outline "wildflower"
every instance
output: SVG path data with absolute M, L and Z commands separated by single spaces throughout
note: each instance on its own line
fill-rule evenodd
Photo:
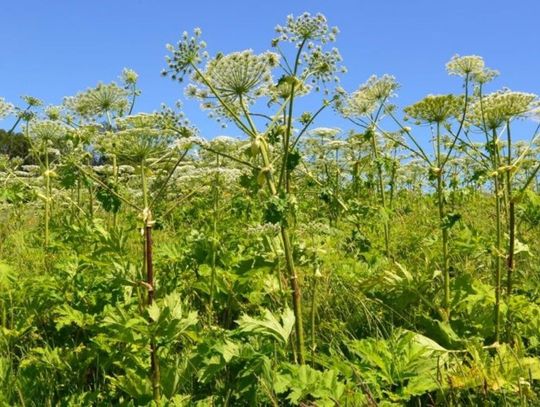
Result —
M 294 93 L 295 97 L 305 96 L 311 91 L 312 87 L 302 81 L 290 76 L 286 76 L 281 78 L 276 85 L 269 88 L 269 96 L 273 101 L 284 100 L 290 97 L 293 89 L 292 85 L 294 82 Z
M 132 162 L 139 163 L 143 160 L 164 154 L 177 137 L 175 132 L 171 128 L 167 127 L 167 123 L 161 114 L 156 113 L 150 114 L 140 114 L 119 118 L 116 122 L 118 129 L 114 136 L 114 143 L 110 143 L 110 140 L 101 141 L 101 144 L 104 148 L 109 149 L 119 157 L 128 160 Z M 105 134 L 103 137 L 110 139 L 111 134 Z
M 321 127 L 317 128 L 314 128 L 308 133 L 312 136 L 320 138 L 332 139 L 336 137 L 341 131 L 339 128 L 328 128 Z
M 45 113 L 48 119 L 51 120 L 60 120 L 62 111 L 62 107 L 60 106 L 50 106 L 45 109 Z
M 405 113 L 419 122 L 434 123 L 441 123 L 453 117 L 457 117 L 462 110 L 462 98 L 449 94 L 447 95 L 429 95 L 420 101 L 404 109 Z
M 346 141 L 340 140 L 333 140 L 328 142 L 323 146 L 328 150 L 338 150 L 340 149 L 348 146 L 348 144 Z
M 470 119 L 476 126 L 487 129 L 493 130 L 498 128 L 514 118 L 523 117 L 537 109 L 539 105 L 537 97 L 535 94 L 520 92 L 514 92 L 506 89 L 504 90 L 492 93 L 475 102 L 472 108 Z
M 306 77 L 311 76 L 313 83 L 318 82 L 332 82 L 330 81 L 338 82 L 339 80 L 336 74 L 341 68 L 337 65 L 342 62 L 342 58 L 336 47 L 329 51 L 324 51 L 321 46 L 312 47 L 312 50 L 303 54 L 303 60 L 307 67 L 306 72 Z
M 484 84 L 489 82 L 499 75 L 499 72 L 495 70 L 487 68 L 485 68 L 482 72 L 476 73 L 472 76 L 473 81 L 480 85 Z
M 62 124 L 56 121 L 48 120 L 44 120 L 40 121 L 37 121 L 30 123 L 28 129 L 28 133 L 33 142 L 44 143 L 48 144 L 51 142 L 58 141 L 64 138 L 67 134 L 67 128 Z
M 171 79 L 180 81 L 181 82 L 186 75 L 190 75 L 193 71 L 193 67 L 202 62 L 202 60 L 207 58 L 208 54 L 204 50 L 206 47 L 206 43 L 200 39 L 202 32 L 199 28 L 195 28 L 193 37 L 186 32 L 183 33 L 182 38 L 177 44 L 176 47 L 170 44 L 165 47 L 172 53 L 172 56 L 166 56 L 166 62 L 168 66 L 169 70 L 163 70 L 162 73 L 165 76 L 170 75 Z
M 124 68 L 121 77 L 123 82 L 128 86 L 136 84 L 138 79 L 138 74 L 133 70 L 126 68 Z
M 279 37 L 273 42 L 284 41 L 288 41 L 299 45 L 303 42 L 313 40 L 317 40 L 323 43 L 335 41 L 335 37 L 339 32 L 337 27 L 329 27 L 325 16 L 319 13 L 313 16 L 309 13 L 306 12 L 295 18 L 292 14 L 288 16 L 285 26 L 277 25 L 275 30 Z
M 217 151 L 227 152 L 228 151 L 230 152 L 236 150 L 238 146 L 244 143 L 243 141 L 227 136 L 218 136 L 208 142 L 211 148 Z
M 28 106 L 29 107 L 38 107 L 43 105 L 43 102 L 39 99 L 35 97 L 26 95 L 27 96 L 22 96 L 21 98 Z
M 177 140 L 173 143 L 173 148 L 175 148 L 179 150 L 186 150 L 190 148 L 194 145 L 198 145 L 203 146 L 207 144 L 207 141 L 202 138 L 198 136 L 192 136 L 188 137 L 183 137 Z
M 338 107 L 346 117 L 351 117 L 367 115 L 373 112 L 379 105 L 384 103 L 390 98 L 395 96 L 395 92 L 399 86 L 394 77 L 389 75 L 384 75 L 380 78 L 374 75 L 349 96 L 346 96 L 344 104 Z
M 129 106 L 128 98 L 128 94 L 126 90 L 113 83 L 107 84 L 98 84 L 95 88 L 91 88 L 74 96 L 65 99 L 64 104 L 67 108 L 81 116 L 86 118 L 94 116 L 100 116 L 109 113 L 114 113 L 118 115 L 123 115 Z
M 474 55 L 466 56 L 460 56 L 456 54 L 451 59 L 446 65 L 447 72 L 451 75 L 455 75 L 464 77 L 468 75 L 471 76 L 483 72 L 485 66 L 484 61 L 482 57 Z
M 275 53 L 268 52 L 258 55 L 253 54 L 252 50 L 232 53 L 224 56 L 219 56 L 209 61 L 202 75 L 193 75 L 197 85 L 189 86 L 186 91 L 189 96 L 198 98 L 202 100 L 201 108 L 212 111 L 214 117 L 229 117 L 232 111 L 238 115 L 246 108 L 246 104 L 252 104 L 258 97 L 268 94 L 273 86 L 272 69 L 277 65 L 278 57 Z M 215 100 L 214 92 L 218 95 L 221 100 L 227 102 L 227 108 Z
M 4 98 L 0 98 L 0 119 L 1 119 L 9 115 L 13 112 L 14 108 L 15 107 L 11 104 L 7 102 L 6 102 Z
M 479 84 L 483 84 L 489 82 L 498 75 L 498 71 L 486 68 L 482 57 L 474 55 L 464 56 L 454 55 L 446 65 L 447 72 L 451 75 L 455 75 L 463 77 L 467 77 Z
M 268 52 L 258 55 L 254 55 L 251 49 L 240 52 L 236 52 L 210 61 L 206 68 L 204 75 L 214 89 L 218 90 L 220 95 L 232 101 L 235 101 L 241 98 L 253 98 L 256 91 L 269 85 L 272 84 L 271 70 L 277 65 L 278 56 L 274 53 Z

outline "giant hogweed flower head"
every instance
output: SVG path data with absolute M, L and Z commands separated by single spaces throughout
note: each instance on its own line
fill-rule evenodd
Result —
M 267 52 L 257 55 L 251 50 L 239 51 L 224 56 L 220 55 L 209 61 L 202 75 L 194 74 L 193 80 L 197 83 L 187 87 L 186 92 L 188 96 L 202 99 L 202 108 L 212 110 L 218 116 L 228 116 L 227 112 L 216 99 L 214 92 L 233 109 L 238 110 L 242 108 L 241 103 L 249 104 L 254 102 L 256 98 L 270 93 L 270 89 L 273 85 L 272 71 L 279 63 L 279 56 L 271 52 Z
M 6 102 L 4 98 L 0 98 L 0 119 L 1 119 L 9 115 L 13 112 L 14 108 L 14 106 L 10 103 Z
M 309 52 L 303 52 L 302 59 L 306 66 L 305 75 L 311 78 L 312 83 L 318 83 L 339 82 L 339 78 L 336 74 L 339 72 L 344 73 L 346 72 L 346 68 L 340 65 L 342 58 L 337 48 L 333 48 L 329 51 L 325 51 L 320 45 L 310 47 Z
M 410 117 L 416 120 L 420 123 L 442 123 L 454 117 L 458 117 L 463 108 L 463 102 L 462 97 L 455 96 L 451 94 L 446 95 L 429 95 L 418 102 L 405 108 L 404 109 L 405 113 Z
M 319 41 L 323 43 L 331 42 L 335 41 L 335 38 L 339 31 L 337 27 L 329 27 L 325 16 L 319 13 L 315 15 L 306 12 L 297 17 L 290 15 L 287 17 L 287 21 L 284 26 L 278 25 L 275 30 L 279 37 L 274 40 L 274 44 L 280 41 L 287 41 L 295 43 L 299 46 L 302 42 L 313 41 Z
M 168 119 L 159 113 L 142 113 L 137 115 L 128 116 L 117 119 L 116 123 L 118 130 L 114 134 L 106 133 L 99 143 L 105 151 L 109 151 L 124 159 L 135 163 L 139 163 L 143 160 L 152 157 L 163 155 L 171 145 L 176 137 L 176 133 L 169 127 Z
M 85 118 L 96 116 L 101 116 L 107 113 L 111 113 L 119 115 L 123 115 L 129 107 L 128 92 L 113 82 L 109 84 L 98 84 L 95 88 L 91 88 L 72 97 L 69 97 L 64 100 L 64 104 L 68 109 Z
M 279 80 L 275 86 L 271 86 L 268 90 L 269 91 L 268 95 L 273 102 L 282 101 L 290 97 L 292 93 L 293 89 L 293 82 L 294 84 L 294 93 L 295 97 L 304 96 L 310 93 L 312 86 L 302 81 L 296 80 L 289 76 L 284 76 Z
M 28 125 L 28 135 L 30 139 L 33 150 L 40 154 L 50 150 L 54 146 L 56 146 L 65 141 L 68 134 L 68 128 L 60 122 L 49 120 L 33 120 Z
M 31 139 L 36 140 L 54 141 L 62 139 L 66 136 L 67 132 L 67 127 L 59 122 L 50 120 L 42 120 L 40 121 L 34 121 L 29 124 L 28 133 Z
M 486 67 L 483 58 L 477 55 L 461 56 L 455 54 L 446 65 L 446 69 L 449 74 L 463 77 L 467 77 L 476 82 L 482 84 L 489 82 L 498 75 L 498 71 Z
M 190 36 L 187 32 L 184 32 L 181 39 L 175 46 L 171 44 L 167 44 L 166 48 L 172 53 L 172 56 L 166 56 L 166 62 L 169 68 L 162 71 L 162 76 L 169 76 L 174 80 L 182 81 L 186 75 L 190 75 L 193 71 L 193 67 L 201 63 L 203 60 L 208 58 L 208 53 L 205 51 L 206 43 L 200 39 L 202 32 L 199 28 L 195 28 L 193 35 Z
M 128 68 L 124 68 L 121 75 L 121 78 L 123 82 L 127 87 L 131 86 L 136 85 L 136 84 L 138 80 L 138 74 L 133 70 Z
M 38 107 L 43 105 L 43 101 L 35 97 L 27 95 L 24 96 L 22 96 L 21 99 L 26 103 L 29 108 L 34 107 Z
M 499 128 L 507 122 L 515 118 L 524 117 L 530 114 L 540 107 L 537 95 L 530 93 L 516 92 L 505 89 L 500 91 L 492 93 L 478 100 L 473 104 L 469 120 L 476 126 L 488 130 L 493 130 Z
M 485 66 L 484 60 L 479 56 L 474 55 L 464 56 L 460 56 L 456 54 L 450 60 L 446 65 L 447 72 L 451 75 L 454 75 L 464 77 L 468 75 L 474 75 L 480 73 L 484 70 Z
M 338 103 L 338 108 L 345 117 L 358 117 L 370 114 L 379 106 L 390 98 L 395 96 L 395 92 L 400 86 L 392 75 L 384 75 L 380 77 L 373 75 L 362 85 L 354 92 Z

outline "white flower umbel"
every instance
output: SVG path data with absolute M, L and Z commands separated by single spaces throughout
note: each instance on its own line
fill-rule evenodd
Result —
M 499 128 L 512 119 L 526 116 L 539 107 L 537 95 L 530 93 L 520 92 L 516 92 L 506 89 L 501 91 L 495 92 L 487 95 L 475 102 L 472 108 L 470 119 L 475 126 L 489 130 L 493 130 Z
M 82 117 L 87 118 L 94 116 L 102 116 L 108 113 L 118 115 L 123 115 L 127 110 L 129 106 L 129 93 L 124 89 L 114 83 L 104 84 L 99 83 L 95 88 L 91 88 L 72 97 L 69 97 L 64 100 L 64 105 L 70 110 Z
M 382 104 L 395 95 L 395 91 L 399 88 L 399 85 L 394 77 L 390 75 L 384 75 L 380 77 L 373 75 L 353 93 L 346 98 L 340 110 L 347 117 L 359 117 L 367 115 L 373 112 Z
M 5 117 L 6 117 L 11 114 L 14 110 L 14 106 L 10 103 L 6 102 L 4 98 L 0 98 L 0 119 L 2 119 Z

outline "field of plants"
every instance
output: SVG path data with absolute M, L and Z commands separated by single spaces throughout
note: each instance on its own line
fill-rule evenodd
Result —
M 269 37 L 270 51 L 258 54 L 250 50 L 209 55 L 200 29 L 184 34 L 168 50 L 163 73 L 185 95 L 186 103 L 193 99 L 233 137 L 202 134 L 177 105 L 148 113 L 137 111 L 138 74 L 126 68 L 116 82 L 100 83 L 52 105 L 28 95 L 19 101 L 0 101 L 0 236 L 0 406 L 540 406 L 540 101 L 535 94 L 494 88 L 490 82 L 499 74 L 476 55 L 454 56 L 442 68 L 455 78 L 455 93 L 429 95 L 408 107 L 394 104 L 399 85 L 392 75 L 372 76 L 355 89 L 342 89 L 338 78 L 346 72 L 335 42 L 339 32 L 321 14 L 289 16 Z M 336 128 L 327 117 L 345 118 L 348 128 Z

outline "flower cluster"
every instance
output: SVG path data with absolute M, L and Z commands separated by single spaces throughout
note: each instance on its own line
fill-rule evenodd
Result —
M 68 133 L 68 128 L 64 125 L 56 121 L 48 120 L 42 120 L 38 121 L 33 121 L 28 124 L 28 133 L 32 141 L 32 146 L 36 151 L 41 152 L 47 151 L 54 145 L 58 145 L 58 143 L 64 141 Z
M 379 106 L 395 95 L 395 92 L 399 86 L 394 77 L 389 75 L 384 75 L 380 78 L 373 75 L 357 90 L 347 97 L 343 103 L 338 106 L 344 116 L 349 117 L 357 117 L 367 115 L 373 112 Z
M 0 98 L 0 119 L 1 119 L 7 116 L 13 112 L 14 106 L 11 104 L 7 102 L 6 102 L 4 98 Z
M 184 137 L 180 138 L 174 142 L 173 147 L 174 148 L 178 150 L 183 151 L 189 149 L 194 145 L 203 146 L 207 144 L 207 141 L 200 137 L 201 136 L 192 135 L 188 137 Z
M 186 75 L 190 75 L 193 71 L 193 67 L 199 64 L 204 59 L 208 58 L 208 54 L 205 50 L 206 46 L 206 42 L 199 40 L 202 32 L 199 28 L 196 28 L 193 35 L 191 36 L 186 32 L 183 33 L 182 38 L 175 46 L 167 44 L 167 48 L 172 54 L 172 56 L 166 56 L 166 62 L 169 68 L 162 71 L 162 75 L 166 76 L 170 75 L 171 79 L 180 81 L 181 82 Z
M 405 108 L 404 110 L 406 114 L 421 123 L 442 123 L 453 117 L 458 117 L 463 110 L 463 98 L 449 94 L 447 95 L 429 95 L 420 101 Z
M 320 139 L 334 139 L 341 131 L 341 129 L 337 128 L 318 127 L 313 129 L 309 131 L 309 135 Z
M 29 108 L 32 107 L 38 107 L 43 105 L 43 102 L 39 99 L 35 97 L 26 95 L 21 97 L 21 99 L 26 103 Z
M 276 85 L 271 87 L 268 89 L 269 93 L 268 95 L 272 101 L 276 102 L 285 100 L 290 97 L 293 90 L 293 82 L 294 84 L 294 93 L 295 97 L 305 96 L 305 95 L 309 94 L 312 88 L 310 85 L 293 77 L 289 76 L 285 76 L 280 79 Z
M 539 102 L 535 94 L 520 92 L 514 92 L 506 89 L 501 91 L 495 92 L 483 97 L 474 103 L 472 107 L 469 119 L 473 124 L 485 130 L 493 130 L 499 128 L 507 122 L 515 118 L 524 116 L 534 111 L 539 108 Z
M 95 88 L 91 88 L 72 97 L 69 97 L 64 100 L 64 105 L 70 110 L 82 117 L 87 118 L 95 116 L 101 116 L 110 113 L 119 115 L 123 115 L 129 107 L 128 96 L 128 92 L 114 83 L 104 84 L 99 83 Z
M 105 133 L 99 143 L 101 148 L 107 152 L 111 152 L 124 159 L 135 163 L 139 163 L 143 160 L 153 157 L 159 156 L 165 153 L 175 139 L 175 132 L 167 126 L 167 122 L 160 113 L 140 114 L 118 118 L 116 122 L 118 130 L 115 134 Z
M 272 69 L 278 65 L 279 59 L 277 54 L 269 52 L 258 55 L 253 54 L 253 50 L 247 50 L 240 52 L 236 52 L 223 56 L 218 56 L 210 61 L 201 75 L 195 74 L 194 79 L 198 85 L 193 84 L 187 87 L 186 92 L 188 96 L 202 99 L 202 108 L 212 110 L 217 116 L 227 116 L 231 113 L 222 107 L 222 102 L 227 103 L 228 108 L 234 111 L 239 111 L 255 101 L 256 98 L 269 93 L 269 89 L 273 86 Z M 222 101 L 217 101 L 215 97 L 219 97 Z
M 474 55 L 464 56 L 454 55 L 446 65 L 446 69 L 449 74 L 463 77 L 467 77 L 480 84 L 486 83 L 490 81 L 498 75 L 497 71 L 485 67 L 484 61 L 482 57 Z
M 317 40 L 323 43 L 335 41 L 335 37 L 340 31 L 335 27 L 330 28 L 324 15 L 320 14 L 312 15 L 306 12 L 295 18 L 292 14 L 288 16 L 285 26 L 278 25 L 275 29 L 279 37 L 274 40 L 274 44 L 280 41 L 287 41 L 295 43 L 299 45 L 304 42 L 312 40 Z
M 305 76 L 311 78 L 312 83 L 323 82 L 321 83 L 332 82 L 339 82 L 339 78 L 336 74 L 339 72 L 344 73 L 346 72 L 346 68 L 340 65 L 342 58 L 337 48 L 333 48 L 329 51 L 325 51 L 320 45 L 310 47 L 310 51 L 303 53 L 303 61 L 306 65 Z
M 126 86 L 132 86 L 136 84 L 138 80 L 138 75 L 134 70 L 126 68 L 124 68 L 122 72 L 121 78 L 122 80 Z
M 484 70 L 485 65 L 484 61 L 481 56 L 472 55 L 468 56 L 464 56 L 454 55 L 451 59 L 446 65 L 447 72 L 451 75 L 455 75 L 463 77 L 472 75 L 480 73 Z

